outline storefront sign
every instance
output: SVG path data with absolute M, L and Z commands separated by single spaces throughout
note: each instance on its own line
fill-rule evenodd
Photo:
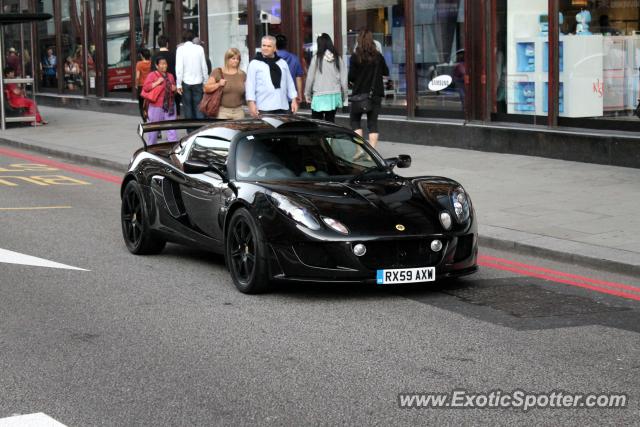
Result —
M 428 87 L 429 90 L 435 92 L 443 90 L 450 86 L 452 82 L 452 77 L 448 75 L 439 75 L 429 82 Z

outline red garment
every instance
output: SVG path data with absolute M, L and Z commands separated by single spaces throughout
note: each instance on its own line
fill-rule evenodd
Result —
M 162 73 L 156 71 L 149 73 L 146 79 L 143 86 L 143 90 L 147 92 L 160 91 L 160 95 L 158 97 L 155 102 L 149 102 L 149 106 L 150 105 L 157 107 L 163 107 L 164 98 L 165 90 L 163 85 L 156 86 L 154 89 L 153 84 L 158 78 L 162 77 Z M 172 86 L 175 86 L 175 80 L 172 74 L 167 72 L 166 74 Z
M 138 61 L 136 65 L 136 71 L 141 73 L 138 81 L 136 81 L 136 86 L 140 86 L 144 85 L 146 79 L 151 70 L 151 61 L 149 60 L 141 60 L 143 61 Z
M 38 123 L 41 123 L 43 120 L 40 114 L 34 101 L 32 100 L 16 94 L 15 91 L 17 89 L 17 85 L 13 83 L 9 83 L 5 85 L 6 90 L 5 91 L 9 105 L 13 108 L 26 108 L 27 112 L 24 116 L 35 116 Z

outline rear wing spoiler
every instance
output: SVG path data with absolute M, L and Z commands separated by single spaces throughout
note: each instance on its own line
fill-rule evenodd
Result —
M 181 119 L 175 120 L 157 122 L 139 123 L 138 128 L 138 134 L 143 142 L 145 151 L 146 151 L 148 146 L 144 136 L 146 133 L 171 130 L 186 130 L 190 132 L 202 127 L 222 120 L 223 119 Z

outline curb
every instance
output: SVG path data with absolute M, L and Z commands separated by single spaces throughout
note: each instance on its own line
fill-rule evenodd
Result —
M 91 156 L 77 154 L 38 145 L 8 139 L 0 137 L 0 143 L 16 148 L 24 149 L 60 158 L 93 166 L 109 169 L 123 174 L 128 168 L 128 164 L 103 159 Z
M 640 276 L 640 265 L 631 264 L 599 257 L 560 251 L 520 242 L 504 239 L 497 238 L 479 234 L 479 245 L 496 250 L 502 250 L 512 252 L 523 255 L 534 256 L 551 260 L 565 262 L 589 268 L 594 268 L 605 271 L 618 274 L 636 276 Z
M 551 260 L 565 262 L 591 268 L 595 268 L 614 273 L 625 275 L 640 276 L 640 263 L 634 264 L 593 256 L 566 251 L 562 251 L 507 239 L 499 238 L 479 233 L 478 240 L 480 245 L 491 249 L 507 251 L 527 256 L 534 256 Z M 128 164 L 112 161 L 90 156 L 77 154 L 32 144 L 0 138 L 0 143 L 18 148 L 25 149 L 93 166 L 106 168 L 123 174 L 128 169 Z M 608 251 L 604 247 L 602 251 Z

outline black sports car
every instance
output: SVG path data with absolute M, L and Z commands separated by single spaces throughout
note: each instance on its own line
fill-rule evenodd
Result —
M 271 280 L 351 282 L 368 282 L 380 284 L 426 282 L 442 278 L 470 274 L 477 270 L 477 226 L 470 198 L 460 184 L 448 178 L 429 176 L 406 178 L 393 173 L 393 169 L 410 167 L 411 159 L 407 154 L 385 160 L 356 133 L 336 125 L 292 116 L 265 116 L 259 119 L 199 122 L 189 121 L 160 122 L 140 125 L 140 136 L 152 131 L 200 127 L 178 142 L 146 146 L 135 153 L 122 184 L 122 231 L 128 249 L 135 254 L 159 253 L 168 241 L 201 247 L 224 255 L 234 283 L 241 292 L 254 293 L 266 290 Z

